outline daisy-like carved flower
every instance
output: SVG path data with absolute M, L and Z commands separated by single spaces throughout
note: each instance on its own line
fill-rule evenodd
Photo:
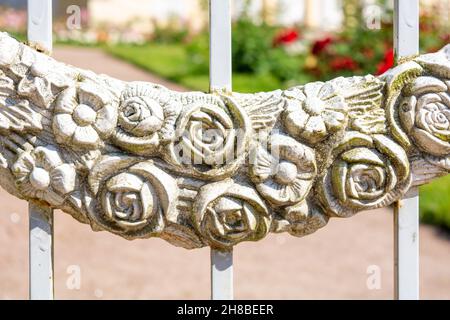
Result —
M 24 196 L 33 198 L 45 201 L 52 205 L 61 205 L 64 201 L 64 196 L 75 189 L 76 173 L 74 166 L 63 162 L 57 150 L 52 146 L 38 147 L 34 150 L 21 153 L 12 168 L 17 188 L 21 191 Z
M 329 82 L 325 83 L 319 82 L 314 82 L 301 87 L 295 87 L 289 90 L 285 91 L 284 95 L 288 100 L 288 105 L 284 117 L 284 124 L 287 130 L 290 134 L 307 142 L 312 143 L 316 143 L 325 139 L 329 134 L 337 131 L 345 125 L 347 110 L 347 105 L 343 97 L 338 94 L 333 84 Z
M 260 194 L 267 200 L 275 205 L 290 205 L 298 203 L 304 199 L 308 193 L 312 185 L 317 172 L 314 151 L 310 148 L 298 142 L 294 139 L 283 135 L 276 135 L 271 138 L 270 145 L 271 154 L 261 146 L 257 146 L 255 157 L 250 166 L 250 176 Z
M 103 144 L 102 139 L 108 138 L 113 132 L 116 126 L 117 120 L 117 109 L 114 104 L 115 100 L 106 92 L 96 85 L 91 83 L 83 83 L 77 87 L 70 87 L 66 89 L 58 96 L 54 110 L 53 129 L 56 139 L 60 143 L 68 145 L 73 145 L 78 147 L 92 149 L 97 148 Z

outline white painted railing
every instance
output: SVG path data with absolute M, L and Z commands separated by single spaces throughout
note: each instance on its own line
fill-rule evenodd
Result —
M 30 299 L 53 299 L 54 295 L 53 280 L 53 211 L 48 205 L 31 202 L 29 204 L 29 295 Z M 52 50 L 52 0 L 28 0 L 28 15 L 27 34 L 29 44 L 38 49 L 50 54 Z
M 412 191 L 406 198 L 397 204 L 394 213 L 394 230 L 395 244 L 394 248 L 395 266 L 395 299 L 419 299 L 419 286 L 418 282 L 419 266 L 418 240 L 419 236 L 418 211 L 418 196 L 417 191 Z M 30 203 L 29 207 L 30 227 L 30 299 L 53 299 L 53 214 L 52 209 L 42 204 Z M 230 0 L 210 0 L 209 12 L 210 20 L 210 91 L 217 90 L 231 91 L 231 27 Z M 394 39 L 397 58 L 418 54 L 419 0 L 395 0 L 395 30 Z M 35 47 L 50 54 L 52 47 L 52 0 L 28 0 L 28 40 Z M 233 299 L 233 252 L 223 253 L 212 249 L 211 254 L 211 299 Z
M 394 213 L 394 291 L 395 299 L 419 299 L 419 199 L 418 190 L 414 189 L 409 192 L 406 197 L 395 206 Z M 419 0 L 395 0 L 394 11 L 394 47 L 397 60 L 398 59 L 419 54 Z

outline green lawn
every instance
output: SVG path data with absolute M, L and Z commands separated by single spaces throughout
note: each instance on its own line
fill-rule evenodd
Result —
M 207 72 L 201 73 L 192 69 L 187 52 L 182 45 L 164 44 L 159 45 L 155 44 L 148 44 L 142 46 L 122 45 L 107 47 L 104 49 L 116 56 L 132 63 L 144 69 L 155 73 L 163 77 L 183 85 L 191 89 L 204 91 L 208 91 L 208 76 Z M 450 230 L 450 175 L 420 188 L 420 208 L 422 221 L 433 224 L 438 225 Z M 234 73 L 233 78 L 233 90 L 241 92 L 250 92 L 265 91 L 283 88 L 283 84 L 279 80 L 274 77 L 269 75 L 259 76 L 255 75 Z
M 209 86 L 208 73 L 204 72 L 193 71 L 187 52 L 182 45 L 164 44 L 147 44 L 142 46 L 126 45 L 109 46 L 104 49 L 116 56 L 132 63 L 144 69 L 155 73 L 167 79 L 171 80 L 194 90 L 207 91 Z M 264 75 L 256 76 L 249 74 L 233 73 L 233 90 L 241 92 L 249 92 L 274 90 L 282 87 L 282 83 L 276 78 L 270 75 Z

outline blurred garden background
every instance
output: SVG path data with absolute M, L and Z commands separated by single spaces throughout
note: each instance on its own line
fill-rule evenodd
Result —
M 315 81 L 322 81 L 341 76 L 372 74 L 380 75 L 395 64 L 393 46 L 393 0 L 236 0 L 232 2 L 233 27 L 232 49 L 233 59 L 233 90 L 243 92 L 267 91 Z M 174 85 L 184 89 L 208 91 L 209 46 L 208 41 L 208 0 L 54 0 L 54 32 L 55 48 L 73 58 L 75 48 L 93 48 L 98 52 L 124 61 Z M 435 51 L 450 42 L 450 0 L 421 0 L 420 31 L 420 49 L 422 53 Z M 422 221 L 436 226 L 448 236 L 450 232 L 450 175 L 420 188 L 420 209 Z M 0 30 L 7 32 L 26 42 L 26 0 L 0 0 Z M 88 55 L 86 59 L 105 56 L 101 55 Z M 103 60 L 91 63 L 102 65 Z

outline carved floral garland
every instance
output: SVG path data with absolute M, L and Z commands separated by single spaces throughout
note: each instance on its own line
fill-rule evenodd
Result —
M 158 236 L 176 245 L 191 249 L 207 245 L 224 251 L 243 241 L 258 241 L 271 232 L 288 232 L 295 236 L 304 236 L 324 226 L 331 216 L 348 217 L 359 211 L 386 206 L 400 199 L 409 189 L 450 171 L 450 45 L 436 53 L 417 57 L 376 78 L 372 76 L 334 79 L 328 82 L 316 82 L 282 91 L 252 94 L 222 93 L 178 93 L 154 84 L 139 82 L 127 83 L 62 64 L 31 49 L 5 34 L 0 34 L 0 151 L 1 185 L 16 196 L 32 201 L 42 201 L 69 213 L 81 222 L 90 223 L 94 230 L 107 230 L 128 239 Z

